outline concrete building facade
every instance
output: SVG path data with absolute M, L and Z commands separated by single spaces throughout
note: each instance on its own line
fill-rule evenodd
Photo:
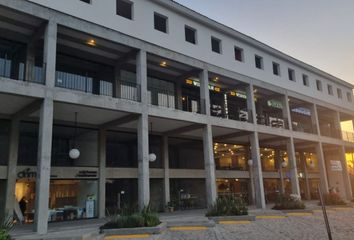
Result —
M 84 218 L 104 217 L 107 213 L 128 204 L 136 204 L 141 208 L 150 203 L 161 211 L 167 206 L 183 209 L 208 207 L 220 195 L 236 195 L 260 208 L 265 208 L 267 202 L 272 202 L 279 192 L 298 194 L 305 199 L 317 199 L 319 185 L 324 193 L 334 188 L 345 199 L 352 200 L 352 185 L 345 154 L 353 152 L 354 138 L 352 133 L 343 131 L 343 122 L 354 125 L 353 85 L 293 58 L 253 39 L 169 0 L 88 0 L 84 1 L 0 0 L 0 163 L 0 212 L 10 214 L 19 206 L 26 222 L 33 223 L 35 232 L 46 233 L 48 221 L 63 221 Z M 75 157 L 71 149 L 78 149 L 80 154 Z

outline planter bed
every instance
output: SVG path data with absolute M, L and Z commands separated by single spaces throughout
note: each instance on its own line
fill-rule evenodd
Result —
M 207 217 L 211 220 L 212 220 L 217 223 L 221 221 L 255 221 L 256 217 L 253 215 L 242 215 L 238 216 L 219 216 Z
M 120 235 L 125 235 L 144 234 L 159 234 L 166 229 L 166 225 L 165 223 L 161 223 L 157 226 L 153 227 L 147 227 L 129 228 L 125 228 L 105 229 L 101 229 L 101 233 L 105 234 L 105 236 Z

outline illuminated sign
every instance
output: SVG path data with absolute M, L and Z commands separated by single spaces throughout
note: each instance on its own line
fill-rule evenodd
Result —
M 268 106 L 274 108 L 283 109 L 282 103 L 280 101 L 274 100 L 268 100 L 267 103 Z
M 311 116 L 311 111 L 309 109 L 301 107 L 297 107 L 299 108 L 294 108 L 290 111 L 295 112 L 303 115 L 310 116 Z
M 200 87 L 200 82 L 189 79 L 186 79 L 186 84 L 196 86 L 196 87 Z M 210 85 L 208 86 L 209 90 L 211 90 L 217 92 L 221 92 L 221 88 L 216 86 Z

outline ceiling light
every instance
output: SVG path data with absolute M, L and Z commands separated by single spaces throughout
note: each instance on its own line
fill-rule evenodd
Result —
M 160 64 L 161 67 L 167 67 L 167 62 L 165 61 L 161 61 Z
M 96 46 L 96 41 L 93 39 L 89 39 L 87 42 L 88 45 L 92 46 Z

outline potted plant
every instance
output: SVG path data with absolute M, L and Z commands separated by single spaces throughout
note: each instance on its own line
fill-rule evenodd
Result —
M 11 239 L 9 233 L 13 226 L 13 222 L 11 218 L 9 217 L 2 219 L 0 219 L 0 240 L 9 240 Z
M 170 201 L 170 202 L 167 203 L 166 208 L 166 212 L 171 212 L 169 213 L 174 212 L 175 205 L 174 204 L 174 203 Z

